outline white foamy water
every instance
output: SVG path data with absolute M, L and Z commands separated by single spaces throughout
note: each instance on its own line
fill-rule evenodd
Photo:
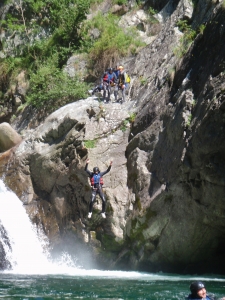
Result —
M 11 245 L 11 249 L 8 247 L 4 247 L 6 254 L 7 260 L 12 264 L 13 271 L 21 273 L 23 269 L 26 272 L 40 271 L 41 268 L 40 263 L 44 264 L 48 264 L 47 254 L 43 253 L 43 244 L 39 241 L 37 233 L 34 227 L 31 223 L 29 218 L 22 203 L 15 194 L 7 189 L 2 181 L 0 179 L 0 222 L 4 227 Z

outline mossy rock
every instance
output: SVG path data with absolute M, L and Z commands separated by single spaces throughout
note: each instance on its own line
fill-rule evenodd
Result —
M 123 241 L 119 242 L 118 243 L 115 239 L 115 237 L 104 234 L 103 234 L 101 238 L 102 243 L 103 247 L 107 250 L 110 250 L 112 252 L 119 252 L 121 250 L 124 243 Z

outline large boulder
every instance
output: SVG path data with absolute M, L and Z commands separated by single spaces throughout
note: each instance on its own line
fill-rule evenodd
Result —
M 0 125 L 0 152 L 3 152 L 15 146 L 22 141 L 22 137 L 7 123 L 5 122 L 1 124 Z

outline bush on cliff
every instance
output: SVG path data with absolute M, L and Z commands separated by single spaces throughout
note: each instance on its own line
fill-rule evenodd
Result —
M 84 0 L 37 0 L 25 0 L 17 3 L 7 14 L 0 27 L 9 34 L 17 34 L 23 42 L 13 49 L 13 55 L 4 59 L 4 72 L 0 72 L 0 81 L 4 86 L 4 93 L 9 87 L 21 70 L 26 70 L 27 77 L 30 79 L 30 86 L 26 100 L 32 105 L 37 106 L 47 105 L 50 109 L 56 108 L 67 103 L 87 96 L 88 86 L 79 78 L 70 78 L 63 72 L 63 68 L 66 62 L 71 55 L 77 52 L 85 52 L 89 54 L 90 64 L 90 68 L 96 77 L 107 67 L 117 63 L 120 57 L 136 53 L 139 47 L 145 45 L 135 38 L 135 29 L 130 29 L 126 32 L 118 26 L 119 18 L 111 14 L 104 15 L 99 14 L 91 20 L 84 23 L 87 14 L 91 5 L 95 5 L 103 0 Z M 97 28 L 100 32 L 99 39 L 93 40 L 90 36 L 90 29 Z
M 111 66 L 113 67 L 119 60 L 122 57 L 133 54 L 136 54 L 138 50 L 145 45 L 138 37 L 137 33 L 135 28 L 130 28 L 126 31 L 118 25 L 119 19 L 118 17 L 112 14 L 103 15 L 99 12 L 93 19 L 85 23 L 83 30 L 84 43 L 83 44 L 83 51 L 89 52 L 90 69 L 92 69 L 94 73 L 93 75 L 97 77 L 101 73 L 108 67 Z M 90 34 L 90 30 L 95 28 L 99 30 L 100 34 L 99 38 L 95 40 L 91 39 Z
M 31 74 L 30 79 L 30 88 L 27 97 L 28 103 L 40 108 L 43 104 L 48 110 L 53 110 L 58 108 L 68 103 L 84 98 L 88 97 L 87 90 L 87 85 L 78 78 L 77 77 L 73 78 L 70 77 L 57 66 L 57 54 L 56 54 L 46 62 L 42 64 L 40 64 L 36 72 Z

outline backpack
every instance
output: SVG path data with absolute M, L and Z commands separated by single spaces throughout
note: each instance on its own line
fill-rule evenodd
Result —
M 131 80 L 129 75 L 126 71 L 125 82 L 126 83 L 130 83 Z

